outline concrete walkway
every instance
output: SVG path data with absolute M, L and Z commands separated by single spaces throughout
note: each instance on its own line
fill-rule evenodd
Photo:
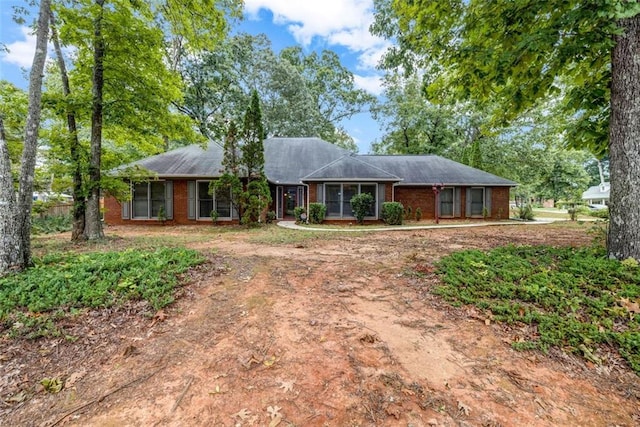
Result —
M 324 231 L 359 232 L 382 231 L 405 231 L 429 229 L 460 228 L 497 226 L 518 225 L 539 225 L 553 223 L 554 219 L 540 219 L 532 221 L 511 221 L 487 222 L 450 224 L 428 225 L 420 225 L 385 227 L 376 227 L 376 226 L 352 228 L 343 227 L 329 228 L 316 228 L 309 226 L 301 226 L 292 221 L 279 221 L 277 225 L 284 228 L 290 229 L 312 231 Z

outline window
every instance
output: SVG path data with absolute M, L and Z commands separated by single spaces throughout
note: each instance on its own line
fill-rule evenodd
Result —
M 367 216 L 370 217 L 376 217 L 377 207 L 377 184 L 367 184 L 349 183 L 335 184 L 325 184 L 324 193 L 324 202 L 327 208 L 327 217 L 353 218 L 353 213 L 350 201 L 353 196 L 363 193 L 368 193 L 373 196 L 374 202 Z
M 170 218 L 170 213 L 167 208 L 166 191 L 166 183 L 163 181 L 155 181 L 146 183 L 134 183 L 133 188 L 132 206 L 133 212 L 133 218 L 140 219 L 145 219 L 158 218 L 161 209 L 163 209 L 165 218 Z
M 440 191 L 439 197 L 440 199 L 440 213 L 439 213 L 441 217 L 454 217 L 454 188 L 445 188 Z
M 218 218 L 231 218 L 231 200 L 230 193 L 222 192 L 211 194 L 209 192 L 210 181 L 197 181 L 197 205 L 198 219 L 207 219 L 211 218 L 211 213 L 214 209 L 218 214 Z
M 470 206 L 470 216 L 482 216 L 484 208 L 484 188 L 470 188 L 470 199 L 471 197 Z

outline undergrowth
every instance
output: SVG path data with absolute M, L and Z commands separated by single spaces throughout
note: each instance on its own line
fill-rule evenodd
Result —
M 35 260 L 35 266 L 25 271 L 0 278 L 0 324 L 12 336 L 25 336 L 30 338 L 55 335 L 59 332 L 55 326 L 55 320 L 74 315 L 84 308 L 105 308 L 133 300 L 146 300 L 155 311 L 174 301 L 173 291 L 179 283 L 178 275 L 184 272 L 190 267 L 204 262 L 204 258 L 196 251 L 180 248 L 162 248 L 155 251 L 132 249 L 119 252 L 91 253 L 52 253 Z
M 471 304 L 492 314 L 494 320 L 518 326 L 529 325 L 528 334 L 513 344 L 515 348 L 547 350 L 552 346 L 580 354 L 595 363 L 600 363 L 599 348 L 606 346 L 617 348 L 635 372 L 640 373 L 640 315 L 637 304 L 640 298 L 640 269 L 636 263 L 607 259 L 604 249 L 598 247 L 578 248 L 558 248 L 543 246 L 507 246 L 488 251 L 468 250 L 455 253 L 443 258 L 437 266 L 444 284 L 435 289 L 437 293 L 455 304 Z

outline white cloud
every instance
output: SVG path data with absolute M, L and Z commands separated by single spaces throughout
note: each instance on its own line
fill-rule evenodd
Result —
M 304 1 L 278 0 L 245 0 L 245 10 L 251 19 L 255 19 L 261 9 L 270 10 L 273 14 L 274 24 L 285 25 L 298 43 L 306 46 L 310 45 L 315 36 L 325 40 L 331 45 L 340 45 L 355 53 L 359 53 L 359 67 L 365 69 L 374 68 L 378 60 L 389 45 L 388 41 L 369 34 L 369 27 L 374 18 L 372 0 L 308 0 Z
M 6 44 L 8 52 L 2 53 L 2 61 L 8 63 L 27 68 L 31 67 L 35 52 L 36 38 L 35 34 L 32 34 L 32 30 L 27 27 L 20 27 L 20 31 L 24 39 Z
M 372 76 L 361 76 L 354 73 L 354 82 L 357 87 L 366 91 L 376 96 L 381 95 L 383 91 L 382 82 L 382 77 L 374 75 Z

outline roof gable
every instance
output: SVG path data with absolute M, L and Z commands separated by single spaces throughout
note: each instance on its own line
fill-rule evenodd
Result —
M 402 179 L 395 175 L 389 173 L 369 163 L 360 160 L 357 155 L 350 154 L 342 157 L 320 168 L 303 178 L 302 181 L 401 181 Z

